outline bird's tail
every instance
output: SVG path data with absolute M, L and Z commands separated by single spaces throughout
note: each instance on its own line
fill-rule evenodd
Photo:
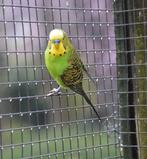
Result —
M 76 85 L 72 85 L 71 84 L 70 89 L 84 97 L 84 98 L 87 102 L 92 108 L 96 114 L 99 120 L 101 120 L 101 119 L 98 113 L 90 100 L 87 95 L 84 91 L 82 87 L 82 83 L 80 83 Z
M 101 120 L 101 119 L 98 113 L 90 100 L 85 92 L 83 91 L 81 95 L 83 96 L 86 101 L 92 108 L 96 114 L 99 120 Z

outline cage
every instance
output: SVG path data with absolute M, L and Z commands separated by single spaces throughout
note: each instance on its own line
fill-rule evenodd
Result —
M 146 159 L 145 154 L 147 145 L 146 140 L 146 64 L 146 1 L 124 0 L 22 0 L 1 0 L 0 3 L 0 102 L 0 159 L 28 159 L 32 158 L 55 159 L 137 159 Z M 47 71 L 44 60 L 44 52 L 47 46 L 49 33 L 53 28 L 62 28 L 68 35 L 80 56 L 86 68 L 95 82 L 94 85 L 86 75 L 83 80 L 84 89 L 100 115 L 102 120 L 100 122 L 91 108 L 81 96 L 70 90 L 62 90 L 62 94 L 47 96 L 48 92 L 59 85 L 55 82 L 51 77 Z

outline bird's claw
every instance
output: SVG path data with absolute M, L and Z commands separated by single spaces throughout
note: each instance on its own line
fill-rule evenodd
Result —
M 60 87 L 56 88 L 54 88 L 50 91 L 49 92 L 47 95 L 47 96 L 56 95 L 54 94 L 58 95 L 61 94 L 60 89 Z

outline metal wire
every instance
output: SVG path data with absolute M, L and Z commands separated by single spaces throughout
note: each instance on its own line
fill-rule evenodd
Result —
M 115 10 L 114 8 L 115 16 L 115 23 L 120 24 L 120 26 L 116 25 L 116 35 L 117 39 L 116 41 L 117 47 L 119 54 L 117 54 L 118 84 L 119 103 L 120 113 L 119 118 L 120 124 L 120 128 L 119 132 L 121 133 L 121 146 L 123 150 L 123 154 L 124 158 L 137 159 L 142 159 L 147 157 L 146 144 L 147 146 L 146 137 L 146 133 L 147 135 L 146 128 L 146 102 L 147 104 L 146 97 L 146 51 L 147 47 L 146 38 L 146 12 L 147 4 L 145 0 L 139 1 L 132 0 L 126 1 L 119 1 L 119 0 L 115 2 Z
M 118 116 L 119 118 L 119 109 L 117 97 L 117 76 L 116 67 L 125 67 L 132 65 L 136 67 L 142 64 L 116 64 L 116 55 L 125 53 L 121 50 L 116 52 L 116 45 L 115 40 L 122 41 L 126 38 L 122 36 L 118 37 L 115 36 L 114 27 L 120 27 L 123 25 L 134 25 L 134 23 L 114 23 L 114 13 L 120 14 L 119 10 L 113 11 L 113 0 L 93 0 L 88 1 L 80 0 L 65 1 L 41 0 L 24 1 L 22 0 L 12 0 L 6 1 L 2 0 L 0 7 L 0 88 L 0 159 L 15 159 L 19 158 L 26 159 L 34 158 L 63 159 L 98 159 L 107 159 L 122 158 L 120 150 L 120 139 L 119 135 L 124 132 L 118 133 L 119 127 Z M 47 45 L 48 35 L 53 28 L 61 28 L 66 31 L 80 55 L 83 62 L 96 83 L 95 87 L 87 77 L 84 77 L 84 89 L 102 118 L 102 122 L 99 122 L 95 115 L 83 98 L 70 90 L 61 92 L 61 95 L 47 96 L 47 92 L 57 86 L 56 82 L 49 76 L 44 63 L 44 52 Z M 121 12 L 134 12 L 134 9 L 130 10 L 124 10 Z M 127 80 L 127 78 L 123 77 L 118 80 Z M 139 37 L 126 37 L 128 39 L 137 38 Z M 129 50 L 129 53 L 132 54 L 133 50 Z M 132 77 L 133 81 L 138 79 Z M 118 91 L 120 94 L 125 92 Z M 143 79 L 146 77 L 137 77 Z

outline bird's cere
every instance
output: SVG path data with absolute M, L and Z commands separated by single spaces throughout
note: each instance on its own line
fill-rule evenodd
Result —
M 54 40 L 53 43 L 56 44 L 56 45 L 60 43 L 60 40 Z

